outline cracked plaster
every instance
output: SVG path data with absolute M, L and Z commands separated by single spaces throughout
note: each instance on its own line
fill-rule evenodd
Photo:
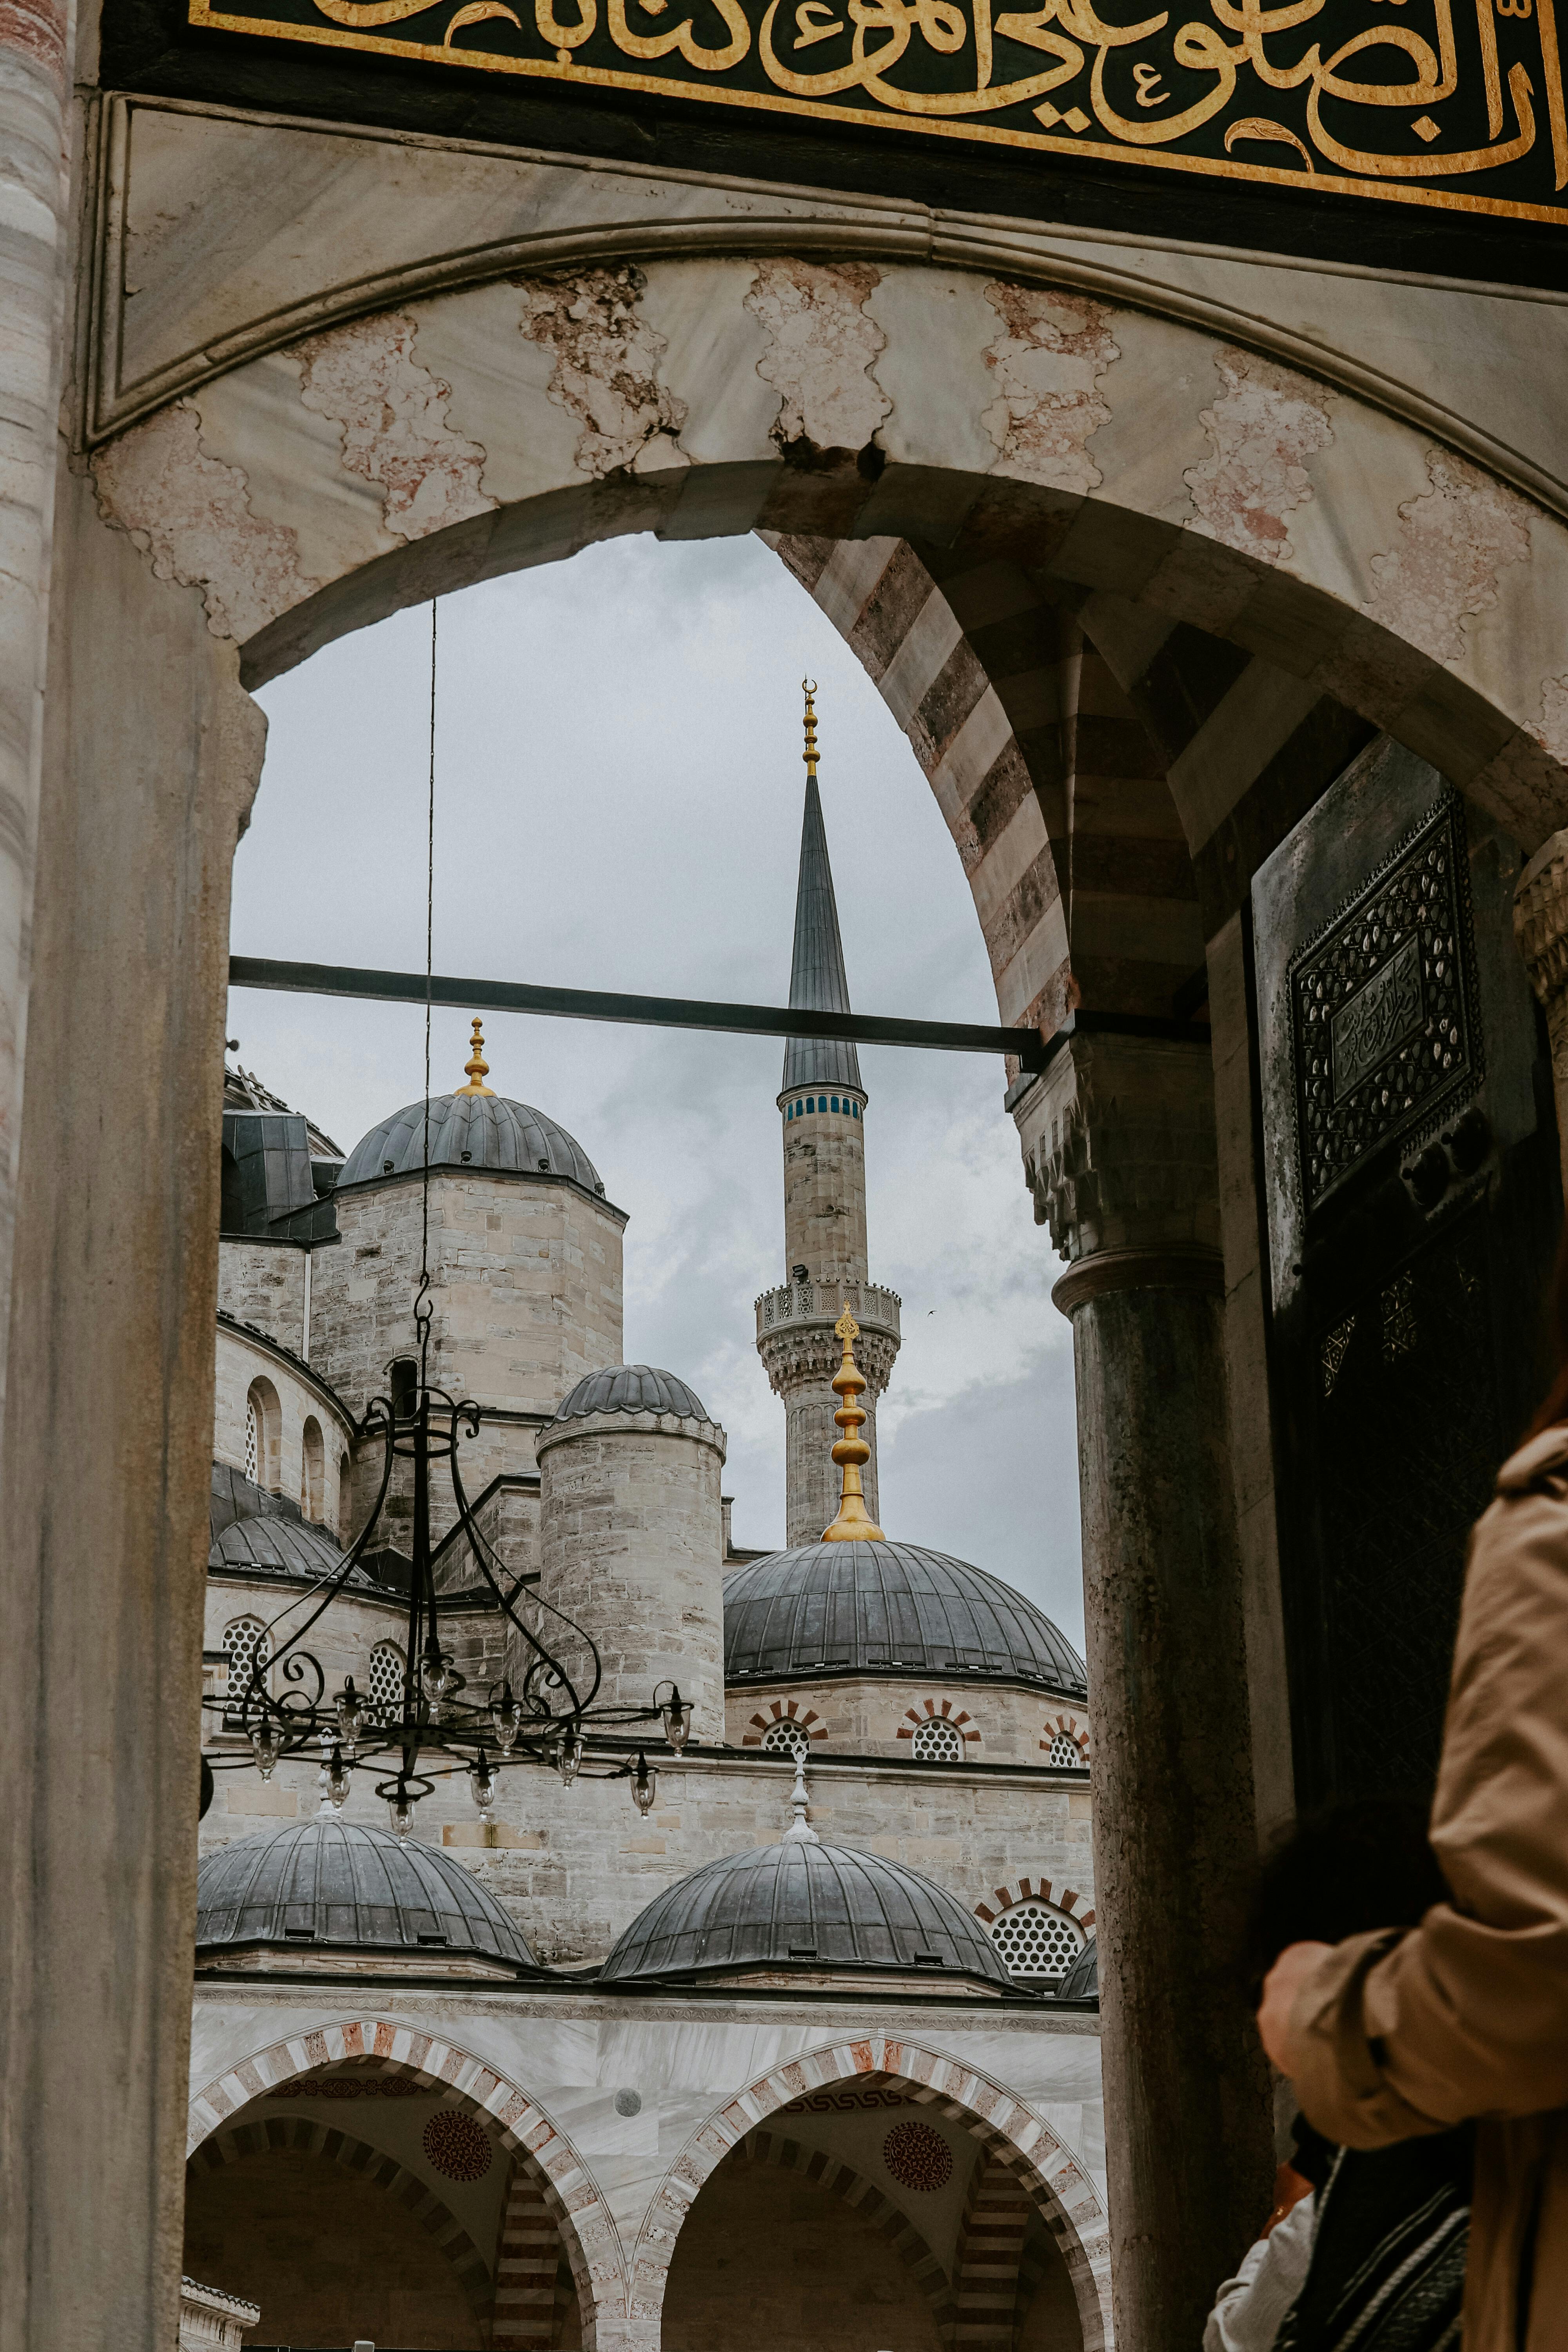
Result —
M 1199 413 L 1214 453 L 1184 475 L 1196 512 L 1189 528 L 1273 566 L 1294 554 L 1288 530 L 1292 513 L 1313 497 L 1307 461 L 1333 439 L 1327 389 L 1271 361 L 1236 348 L 1221 348 L 1213 356 L 1221 388 L 1212 406 Z
M 818 449 L 860 450 L 869 445 L 893 404 L 870 373 L 887 344 L 887 335 L 865 308 L 882 274 L 870 264 L 780 258 L 761 261 L 744 304 L 764 329 L 769 347 L 757 363 L 757 373 L 781 394 L 781 406 L 771 431 L 780 446 L 805 440 Z
M 294 347 L 303 370 L 301 404 L 342 426 L 343 467 L 382 488 L 385 527 L 405 540 L 416 540 L 489 509 L 497 503 L 479 488 L 485 452 L 450 426 L 447 414 L 452 386 L 431 373 L 416 356 L 416 320 L 405 312 L 392 312 L 352 322 Z
M 202 446 L 198 414 L 194 403 L 183 401 L 138 425 L 98 454 L 93 467 L 100 509 L 106 521 L 126 530 L 151 559 L 154 577 L 203 590 L 211 634 L 244 641 L 277 613 L 309 595 L 320 583 L 300 570 L 295 533 L 252 512 L 245 472 L 209 455 Z
M 646 275 L 633 264 L 517 280 L 523 298 L 522 334 L 551 352 L 554 360 L 548 397 L 582 422 L 574 459 L 580 471 L 597 478 L 623 468 L 647 471 L 689 463 L 677 442 L 686 418 L 686 405 L 658 381 L 666 341 L 640 311 Z
M 1434 446 L 1426 455 L 1429 489 L 1398 508 L 1402 536 L 1394 550 L 1372 557 L 1370 570 L 1376 585 L 1362 608 L 1369 617 L 1438 661 L 1458 661 L 1466 654 L 1463 619 L 1489 611 L 1499 600 L 1499 573 L 1505 566 L 1526 562 L 1531 554 L 1530 508 L 1521 497 L 1452 452 Z
M 1002 322 L 1002 331 L 986 348 L 983 357 L 997 385 L 997 397 L 983 414 L 1004 470 L 1026 480 L 1081 494 L 1100 486 L 1103 478 L 1086 446 L 1112 413 L 1100 392 L 1101 379 L 1120 353 L 1112 333 L 1112 313 L 1105 304 L 1074 295 L 993 282 L 985 287 L 985 298 Z

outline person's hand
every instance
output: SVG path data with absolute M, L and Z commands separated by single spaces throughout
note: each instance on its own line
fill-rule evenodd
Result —
M 1290 2029 L 1291 2013 L 1302 1985 L 1332 1946 L 1321 1942 L 1300 1942 L 1285 1948 L 1264 1980 L 1262 1999 L 1258 2014 L 1258 2032 L 1267 2055 L 1285 2076 L 1293 2077 L 1297 2071 L 1298 2046 Z

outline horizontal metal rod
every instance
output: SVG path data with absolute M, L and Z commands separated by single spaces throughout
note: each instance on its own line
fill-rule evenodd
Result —
M 1023 1071 L 1044 1068 L 1047 1046 L 1037 1030 L 809 1011 L 435 976 L 429 983 L 430 1002 L 441 1006 L 767 1036 L 812 1038 L 958 1052 L 1016 1055 Z M 230 959 L 230 986 L 420 1004 L 426 1002 L 426 983 L 424 975 L 238 956 Z

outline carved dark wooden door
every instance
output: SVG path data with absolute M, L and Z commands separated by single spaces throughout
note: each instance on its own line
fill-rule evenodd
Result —
M 1542 1304 L 1563 1207 L 1545 1036 L 1512 940 L 1511 903 L 1521 864 L 1519 849 L 1416 756 L 1383 740 L 1359 757 L 1254 878 L 1252 916 L 1271 1297 L 1271 1349 L 1283 1588 L 1299 1801 L 1429 1788 L 1437 1752 L 1468 1531 L 1544 1387 Z

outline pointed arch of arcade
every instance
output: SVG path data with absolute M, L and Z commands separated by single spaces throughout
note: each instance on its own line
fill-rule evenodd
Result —
M 844 2081 L 887 2083 L 917 2104 L 933 2105 L 969 2133 L 994 2163 L 1017 2179 L 1063 2253 L 1077 2301 L 1085 2352 L 1108 2352 L 1111 2343 L 1109 2223 L 1103 2204 L 1087 2173 L 1045 2123 L 994 2079 L 939 2052 L 900 2038 L 873 2035 L 819 2049 L 777 2065 L 710 2115 L 670 2165 L 649 2206 L 632 2259 L 633 2341 L 654 2352 L 671 2261 L 682 2225 L 701 2189 L 720 2164 L 795 2098 Z
M 487 2324 L 491 2313 L 491 2277 L 484 2256 L 449 2209 L 426 2181 L 412 2174 L 386 2152 L 332 2126 L 305 2117 L 258 2117 L 206 2138 L 188 2160 L 188 2169 L 217 2170 L 249 2157 L 277 2150 L 321 2158 L 368 2186 L 382 2190 L 403 2208 L 435 2243 L 458 2279 L 473 2315 Z
M 900 2207 L 863 2175 L 824 2150 L 807 2147 L 782 2134 L 759 2126 L 731 2149 L 726 2161 L 740 2160 L 799 2175 L 849 2207 L 890 2243 L 930 2304 L 943 2342 L 950 2340 L 954 2307 L 950 2284 L 941 2261 Z
M 571 2265 L 583 2316 L 584 2352 L 594 2352 L 595 2315 L 606 2306 L 625 2306 L 626 2269 L 618 2230 L 597 2184 L 568 2139 L 521 2086 L 478 2056 L 454 2043 L 389 2019 L 370 2016 L 334 2023 L 273 2042 L 210 2079 L 190 2102 L 186 2153 L 194 2158 L 206 2141 L 257 2100 L 268 2097 L 294 2078 L 346 2062 L 367 2060 L 437 2087 L 494 2127 L 501 2147 L 522 2154 L 540 2182 Z

